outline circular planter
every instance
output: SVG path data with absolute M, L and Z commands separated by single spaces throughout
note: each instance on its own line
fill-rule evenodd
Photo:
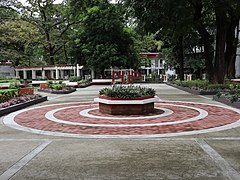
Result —
M 115 98 L 103 97 L 95 98 L 94 101 L 99 103 L 99 112 L 106 114 L 115 115 L 142 115 L 154 112 L 154 102 L 160 101 L 158 97 L 145 96 L 147 97 L 134 98 L 132 99 L 125 99 Z
M 44 92 L 54 94 L 68 94 L 73 92 L 77 90 L 74 88 L 67 88 L 65 89 L 60 90 L 50 89 L 38 89 L 39 92 Z

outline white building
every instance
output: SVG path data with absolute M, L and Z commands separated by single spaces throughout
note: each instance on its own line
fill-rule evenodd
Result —
M 164 65 L 165 65 L 165 61 L 161 58 L 159 58 L 159 53 L 148 52 L 144 53 L 146 52 L 142 53 L 139 54 L 142 55 L 144 57 L 148 58 L 150 61 L 149 65 L 141 66 L 142 71 L 144 71 L 144 75 L 145 73 L 148 77 L 149 75 L 154 73 L 158 75 L 163 74 L 165 74 Z
M 8 61 L 9 62 L 0 62 L 0 77 L 10 78 L 14 78 L 15 76 L 15 71 L 13 65 L 12 67 L 12 62 Z
M 76 65 L 63 65 L 35 66 L 19 66 L 15 67 L 16 74 L 16 78 L 21 79 L 34 79 L 32 80 L 39 79 L 67 79 L 71 76 L 74 76 L 83 77 L 83 66 L 79 66 L 78 64 Z

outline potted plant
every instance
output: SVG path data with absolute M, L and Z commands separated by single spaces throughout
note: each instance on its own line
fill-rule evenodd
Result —
M 155 91 L 154 89 L 145 87 L 129 85 L 130 86 L 117 85 L 115 85 L 110 88 L 105 88 L 101 89 L 99 93 L 99 97 L 94 99 L 97 102 L 99 102 L 99 111 L 102 113 L 114 115 L 123 115 L 146 114 L 150 113 L 154 111 L 154 102 L 158 101 L 160 99 L 156 97 L 155 96 Z

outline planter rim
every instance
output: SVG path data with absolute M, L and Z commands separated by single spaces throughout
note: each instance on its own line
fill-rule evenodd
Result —
M 99 98 L 109 100 L 144 100 L 145 99 L 154 98 L 154 96 L 144 96 L 132 98 L 121 98 L 113 97 L 103 96 L 99 96 Z
M 96 98 L 94 98 L 94 101 L 97 102 L 105 104 L 110 104 L 114 105 L 115 103 L 115 105 L 124 104 L 122 105 L 127 104 L 146 104 L 156 102 L 160 100 L 160 98 L 156 96 L 154 97 L 150 97 L 145 99 L 137 100 L 123 100 L 125 99 L 117 100 L 105 99 L 100 97 Z

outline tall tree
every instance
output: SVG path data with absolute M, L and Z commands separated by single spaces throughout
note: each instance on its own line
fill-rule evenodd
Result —
M 239 30 L 240 12 L 240 2 L 236 0 L 232 0 L 234 1 L 230 1 L 229 8 L 227 9 L 229 16 L 229 26 L 227 30 L 226 50 L 225 56 L 226 66 L 226 73 L 227 77 L 232 78 L 236 77 L 235 76 L 235 67 L 236 53 L 238 42 L 239 34 Z
M 191 15 L 189 6 L 186 6 L 185 0 L 176 1 L 170 0 L 163 0 L 157 1 L 149 0 L 151 1 L 141 0 L 123 0 L 129 9 L 130 12 L 132 12 L 133 16 L 137 18 L 137 22 L 139 27 L 143 29 L 144 31 L 154 33 L 158 33 L 159 38 L 172 46 L 174 51 L 173 53 L 178 61 L 180 78 L 182 81 L 184 78 L 184 39 L 191 29 Z
M 1 1 L 0 6 L 0 19 L 1 23 L 0 24 L 0 61 L 7 61 L 9 60 L 13 62 L 15 66 L 20 65 L 29 65 L 30 60 L 30 54 L 29 52 L 33 50 L 35 48 L 37 48 L 37 40 L 39 36 L 37 29 L 31 24 L 25 21 L 21 21 L 21 16 L 17 8 L 15 8 L 21 5 L 15 1 Z
M 0 59 L 1 61 L 5 61 L 9 60 L 13 61 L 15 66 L 22 65 L 29 65 L 30 59 L 28 52 L 32 50 L 37 47 L 37 39 L 39 36 L 38 32 L 35 27 L 31 24 L 27 22 L 23 21 L 19 19 L 14 19 L 16 20 L 9 20 L 5 21 L 0 24 Z
M 168 33 L 175 29 L 178 26 L 176 35 L 172 33 L 175 40 L 176 47 L 175 48 L 175 52 L 179 52 L 177 55 L 180 65 L 182 61 L 181 44 L 181 36 L 184 36 L 187 31 L 186 27 L 191 26 L 191 23 L 185 23 L 189 22 L 189 18 L 192 18 L 193 28 L 197 30 L 201 37 L 204 47 L 204 53 L 207 76 L 210 82 L 215 83 L 224 83 L 225 73 L 232 74 L 234 73 L 233 69 L 236 55 L 236 45 L 235 30 L 239 21 L 239 14 L 240 0 L 230 0 L 232 1 L 222 0 L 219 1 L 215 0 L 199 0 L 177 1 L 170 0 L 166 1 L 163 0 L 159 1 L 149 1 L 143 0 L 139 1 L 135 0 L 122 0 L 128 3 L 129 7 L 133 9 L 136 16 L 139 19 L 140 25 L 143 25 L 145 30 L 149 31 L 162 31 L 169 26 Z M 175 26 L 171 26 L 172 18 L 173 18 Z M 167 14 L 168 10 L 172 13 Z
M 239 9 L 240 3 L 238 0 L 230 0 L 232 1 L 222 0 L 218 1 L 214 0 L 209 1 L 201 0 L 189 0 L 194 10 L 194 21 L 195 27 L 201 36 L 204 43 L 204 51 L 208 76 L 210 82 L 215 83 L 224 83 L 224 79 L 226 72 L 228 76 L 235 77 L 235 63 L 237 43 L 237 39 L 235 35 L 235 31 L 239 21 L 240 13 Z M 210 17 L 213 24 L 214 23 L 216 30 L 216 38 L 215 55 L 214 59 L 214 48 L 213 44 L 214 38 L 214 32 L 211 32 L 209 25 L 205 19 Z
M 213 33 L 215 32 L 211 29 L 213 28 L 207 28 L 210 26 L 207 23 L 209 19 L 208 18 L 209 12 L 207 13 L 204 12 L 211 10 L 210 12 L 212 12 L 212 5 L 211 7 L 208 3 L 208 7 L 205 11 L 204 9 L 204 5 L 202 0 L 189 0 L 190 3 L 193 8 L 193 12 L 194 16 L 193 17 L 194 27 L 198 32 L 200 35 L 202 39 L 201 41 L 202 41 L 204 48 L 204 55 L 205 59 L 206 71 L 207 77 L 210 82 L 213 82 L 214 72 L 213 60 L 214 54 L 214 49 L 213 45 L 214 39 Z M 213 15 L 209 17 L 211 18 Z
M 65 14 L 65 9 L 66 7 L 64 3 L 60 4 L 54 4 L 55 0 L 27 0 L 28 5 L 24 6 L 24 12 L 23 19 L 31 23 L 37 27 L 39 31 L 42 35 L 42 38 L 41 43 L 44 49 L 47 56 L 47 63 L 50 64 L 54 64 L 56 63 L 54 57 L 55 59 L 56 54 L 63 48 L 66 42 L 66 40 L 64 36 L 68 29 L 73 23 L 74 22 L 69 22 L 70 18 L 68 18 L 69 14 Z
M 86 60 L 88 66 L 99 72 L 103 75 L 104 69 L 112 67 L 133 68 L 137 67 L 139 64 L 137 60 L 133 45 L 133 40 L 128 30 L 124 26 L 119 15 L 116 10 L 116 7 L 106 1 L 107 2 L 99 2 L 99 4 L 92 7 L 88 9 L 83 20 L 82 24 L 83 28 L 79 30 L 79 36 L 76 41 L 79 45 L 80 48 L 83 55 Z

